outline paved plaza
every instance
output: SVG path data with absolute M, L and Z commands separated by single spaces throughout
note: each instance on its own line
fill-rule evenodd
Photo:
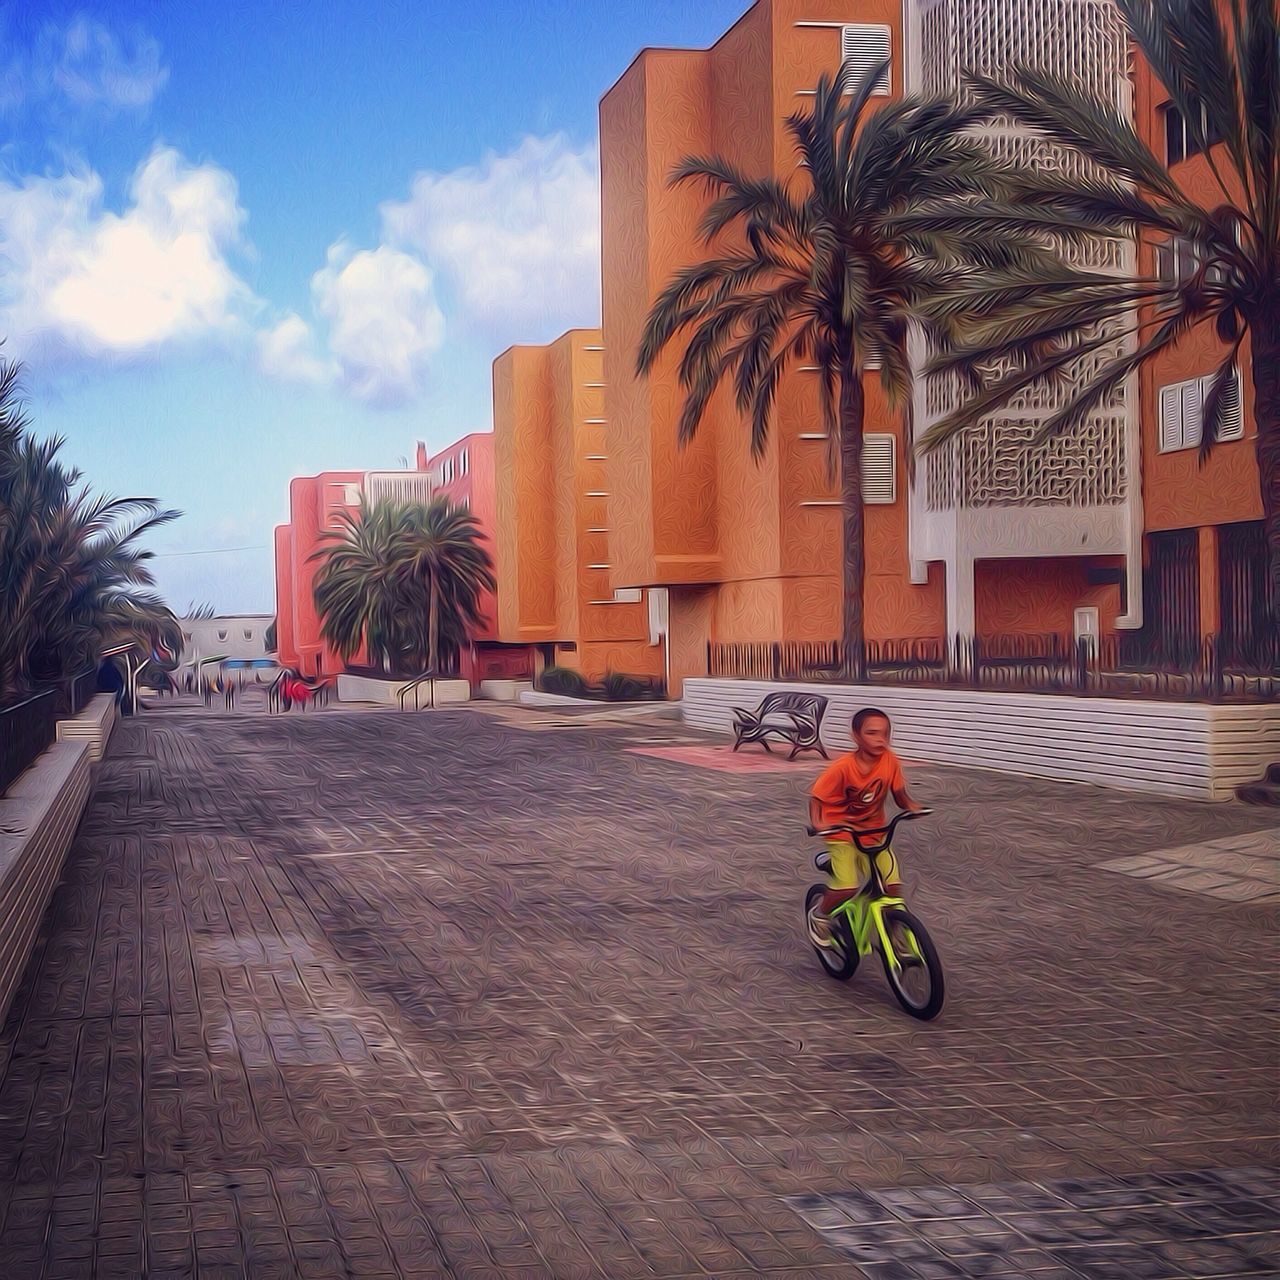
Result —
M 912 766 L 913 792 L 938 813 L 903 831 L 899 846 L 913 903 L 931 929 L 947 970 L 948 1006 L 930 1025 L 905 1018 L 870 960 L 847 986 L 825 978 L 799 929 L 814 843 L 803 838 L 805 792 L 822 761 L 730 763 L 725 745 L 656 715 L 472 707 L 415 714 L 214 712 L 169 702 L 119 727 L 0 1042 L 0 1276 L 136 1276 L 792 1277 L 1195 1277 L 1280 1274 L 1273 811 L 1163 800 L 956 769 Z M 1149 869 L 1194 868 L 1202 845 L 1215 875 L 1170 885 Z M 1264 887 L 1236 900 L 1219 892 L 1233 875 Z

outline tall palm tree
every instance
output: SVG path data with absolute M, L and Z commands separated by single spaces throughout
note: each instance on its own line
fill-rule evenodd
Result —
M 437 673 L 445 666 L 453 666 L 462 647 L 481 620 L 480 605 L 482 592 L 495 590 L 492 563 L 479 526 L 471 515 L 441 498 L 426 504 L 363 500 L 356 516 L 342 514 L 342 527 L 325 533 L 327 544 L 311 558 L 324 561 L 313 588 L 325 640 L 347 661 L 364 645 L 381 669 L 407 668 Z
M 1095 175 L 1082 182 L 1046 171 L 1025 173 L 998 198 L 925 207 L 904 220 L 912 229 L 969 235 L 1044 232 L 1072 240 L 1125 234 L 1161 248 L 1177 242 L 1193 269 L 1159 278 L 1120 279 L 1042 259 L 959 283 L 925 300 L 928 316 L 944 337 L 937 368 L 971 376 L 981 388 L 970 401 L 926 432 L 921 447 L 935 448 L 1028 385 L 1065 375 L 1082 356 L 1109 355 L 1068 404 L 1044 425 L 1042 439 L 1072 427 L 1143 362 L 1182 341 L 1193 329 L 1210 325 L 1223 351 L 1203 406 L 1202 457 L 1214 446 L 1245 343 L 1251 355 L 1257 454 L 1273 604 L 1280 611 L 1280 21 L 1275 0 L 1116 0 L 1131 32 L 1179 112 L 1194 146 L 1206 156 L 1216 190 L 1202 202 L 1181 188 L 1124 117 L 1066 81 L 1021 67 L 1002 80 L 975 76 L 972 91 L 989 114 L 1007 116 L 1095 162 Z M 1118 319 L 1128 324 L 1129 350 L 1109 350 Z M 1007 372 L 983 385 L 982 366 L 1008 360 Z
M 675 169 L 672 183 L 701 182 L 713 198 L 702 221 L 702 237 L 712 256 L 678 271 L 652 306 L 638 354 L 638 371 L 646 375 L 675 336 L 691 330 L 678 371 L 685 397 L 678 429 L 682 446 L 695 436 L 716 388 L 731 382 L 738 410 L 749 422 L 751 449 L 758 459 L 766 448 L 778 387 L 785 371 L 796 361 L 816 366 L 830 472 L 840 474 L 842 515 L 842 644 L 846 676 L 864 676 L 864 532 L 861 466 L 865 409 L 863 375 L 874 362 L 892 404 L 908 404 L 911 372 L 907 348 L 909 322 L 920 298 L 945 286 L 963 261 L 1004 268 L 1020 247 L 1033 251 L 1022 235 L 1010 242 L 956 232 L 894 231 L 889 219 L 913 202 L 976 195 L 1000 185 L 1004 168 L 963 131 L 982 116 L 978 108 L 942 101 L 898 101 L 871 110 L 873 92 L 889 66 L 885 61 L 858 79 L 850 62 L 819 81 L 812 106 L 786 121 L 801 163 L 795 181 L 750 176 L 720 157 L 690 157 Z
M 80 473 L 58 461 L 62 440 L 35 441 L 29 434 L 29 423 L 19 400 L 19 365 L 0 361 L 0 696 L 8 696 L 39 681 L 70 675 L 94 663 L 111 629 L 113 612 L 122 602 L 152 599 L 141 590 L 154 582 L 146 564 L 151 554 L 139 545 L 144 534 L 176 518 L 179 512 L 161 510 L 155 499 L 96 497 L 80 485 Z

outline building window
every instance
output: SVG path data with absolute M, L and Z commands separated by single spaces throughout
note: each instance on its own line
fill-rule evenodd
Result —
M 464 476 L 468 474 L 469 464 L 468 450 L 465 448 L 461 450 L 459 457 L 459 473 Z
M 1162 109 L 1165 137 L 1166 165 L 1172 165 L 1201 152 L 1205 149 L 1194 131 L 1188 128 L 1184 116 L 1174 104 L 1168 103 Z M 1201 107 L 1201 134 L 1210 146 L 1222 141 L 1211 127 L 1206 112 Z
M 469 496 L 463 496 L 460 505 L 462 511 L 469 513 L 470 509 Z
M 243 638 L 247 641 L 251 641 L 253 638 L 253 633 L 251 629 L 245 628 L 243 631 Z
M 896 465 L 895 436 L 885 433 L 864 434 L 862 458 L 862 495 L 864 504 L 886 505 L 896 502 Z
M 357 483 L 344 483 L 343 488 L 343 501 L 346 506 L 358 506 L 360 501 L 361 491 L 361 486 Z
M 642 599 L 642 589 L 638 588 L 617 588 L 614 592 L 613 598 L 616 603 L 640 603 Z
M 874 66 L 889 59 L 891 55 L 891 35 L 889 26 L 876 24 L 852 24 L 841 27 L 842 38 L 841 53 L 843 62 L 852 63 L 854 84 L 859 83 Z M 877 83 L 872 93 L 882 96 L 888 95 L 890 91 L 889 75 L 887 70 Z
M 1176 236 L 1156 246 L 1156 273 L 1159 279 L 1171 284 L 1183 284 L 1192 278 L 1200 268 L 1202 260 L 1199 247 L 1195 242 L 1180 236 Z
M 1164 386 L 1159 391 L 1159 451 L 1164 453 L 1199 447 L 1202 433 L 1204 404 L 1212 385 L 1214 374 Z M 1218 441 L 1227 442 L 1243 438 L 1244 431 L 1240 374 L 1238 369 L 1226 389 Z
M 228 634 L 227 630 L 223 629 L 219 629 L 217 632 L 217 637 L 219 641 L 226 641 Z

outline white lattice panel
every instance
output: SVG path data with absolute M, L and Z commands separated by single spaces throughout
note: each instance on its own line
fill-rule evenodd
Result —
M 1080 361 L 1058 381 L 1023 392 L 1001 410 L 929 457 L 923 472 L 925 506 L 931 510 L 1044 503 L 1084 507 L 1124 502 L 1126 425 L 1135 408 L 1130 387 L 1117 388 L 1078 428 L 1034 449 L 1025 444 L 1069 398 L 1080 379 L 1089 377 L 1120 349 L 1110 346 Z M 919 88 L 931 94 L 963 93 L 966 68 L 998 76 L 1017 64 L 1033 65 L 1070 77 L 1127 116 L 1131 110 L 1127 44 L 1119 16 L 1110 0 L 916 0 L 920 51 Z M 1088 175 L 1092 168 L 1073 152 L 1003 120 L 978 132 L 997 157 L 1073 177 Z M 1132 271 L 1133 247 L 1124 240 L 1099 239 L 1085 244 L 1053 244 L 1073 265 L 1120 274 Z M 962 400 L 961 382 L 954 377 L 924 379 L 918 404 L 925 427 L 951 412 Z

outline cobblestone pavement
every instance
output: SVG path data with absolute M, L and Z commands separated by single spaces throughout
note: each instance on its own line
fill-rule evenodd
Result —
M 1197 1276 L 1277 1273 L 1275 908 L 1165 889 L 1098 864 L 1275 826 L 1265 811 L 1174 802 L 958 770 L 913 768 L 914 791 L 939 811 L 899 844 L 913 903 L 930 926 L 948 971 L 948 1008 L 930 1025 L 904 1018 L 870 962 L 846 986 L 826 980 L 799 932 L 800 899 L 814 875 L 802 831 L 804 790 L 821 763 L 738 774 L 633 748 L 700 741 L 677 723 L 638 718 L 526 732 L 538 713 L 217 715 L 170 704 L 120 727 L 0 1042 L 0 1274 L 7 1276 L 698 1276 Z
M 1231 901 L 1280 902 L 1280 827 L 1273 828 L 1115 859 L 1103 864 L 1105 869 L 1141 878 L 1177 890 L 1204 893 Z

